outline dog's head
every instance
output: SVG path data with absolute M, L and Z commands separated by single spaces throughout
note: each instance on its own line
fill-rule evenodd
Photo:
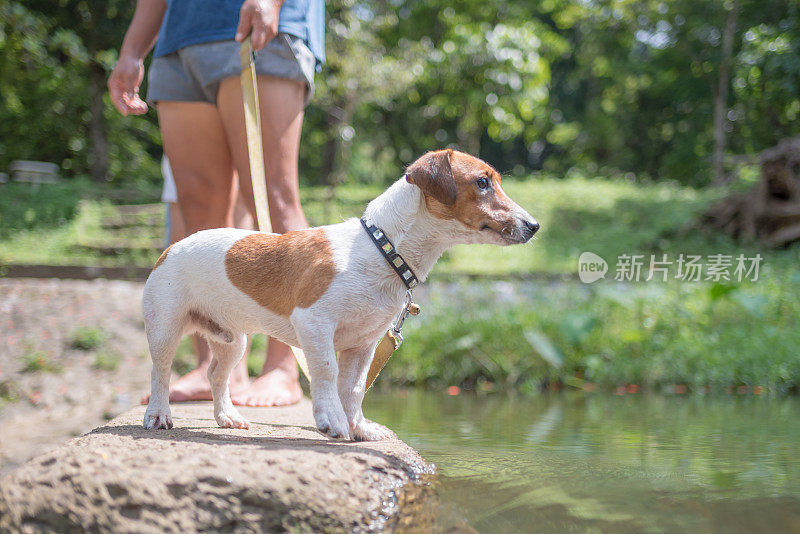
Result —
M 489 243 L 503 245 L 526 243 L 540 227 L 535 219 L 506 195 L 501 186 L 501 176 L 495 169 L 482 160 L 464 153 L 448 149 L 426 153 L 406 169 L 406 181 L 418 186 L 422 191 L 427 209 L 436 218 L 448 223 L 455 222 L 454 230 L 462 242 L 473 243 Z

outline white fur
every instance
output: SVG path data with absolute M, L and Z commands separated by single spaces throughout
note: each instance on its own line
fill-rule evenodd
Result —
M 273 313 L 258 304 L 229 281 L 225 271 L 225 255 L 234 243 L 252 232 L 235 229 L 216 229 L 199 232 L 173 245 L 162 265 L 152 272 L 145 285 L 143 307 L 146 329 L 153 361 L 151 398 L 144 419 L 145 428 L 166 428 L 172 426 L 169 407 L 169 374 L 175 348 L 181 336 L 197 330 L 209 337 L 214 359 L 209 369 L 216 421 L 223 427 L 247 428 L 249 424 L 231 403 L 228 388 L 228 375 L 243 354 L 246 334 L 262 332 L 305 350 L 311 376 L 311 390 L 317 427 L 330 436 L 363 440 L 385 439 L 394 435 L 389 429 L 364 418 L 361 408 L 368 371 L 377 343 L 403 305 L 406 288 L 368 237 L 357 218 L 323 228 L 332 249 L 336 273 L 326 292 L 309 308 L 295 308 L 288 318 Z M 497 232 L 471 230 L 458 221 L 437 219 L 429 213 L 420 189 L 402 178 L 367 206 L 365 217 L 385 232 L 420 280 L 424 281 L 437 260 L 448 247 L 460 243 L 498 243 Z M 190 309 L 202 313 L 233 334 L 233 341 L 206 331 L 188 318 Z M 520 207 L 518 217 L 532 219 Z

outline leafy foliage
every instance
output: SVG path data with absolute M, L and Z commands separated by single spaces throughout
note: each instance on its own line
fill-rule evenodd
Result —
M 0 1 L 0 95 L 0 169 L 5 169 L 11 160 L 28 159 L 57 162 L 67 176 L 89 174 L 93 156 L 90 144 L 91 103 L 93 98 L 102 98 L 104 134 L 109 143 L 109 178 L 118 183 L 158 179 L 159 137 L 155 117 L 121 117 L 113 108 L 104 93 L 106 72 L 113 66 L 122 37 L 132 14 L 132 3 L 119 0 L 111 2 L 60 0 L 56 2 L 47 0 L 22 2 Z
M 12 183 L 3 185 L 0 197 L 0 238 L 6 238 L 22 230 L 32 230 L 38 228 L 46 228 L 51 229 L 64 224 L 73 219 L 77 212 L 78 204 L 82 197 L 90 192 L 92 187 L 87 181 L 78 179 L 56 185 L 46 184 L 38 186 L 28 184 Z
M 380 183 L 399 176 L 401 167 L 426 150 L 451 144 L 480 155 L 501 169 L 519 175 L 541 168 L 560 174 L 578 166 L 591 174 L 613 175 L 627 173 L 694 184 L 708 184 L 713 138 L 713 103 L 719 82 L 722 34 L 729 12 L 736 14 L 725 122 L 729 154 L 751 155 L 784 137 L 797 134 L 800 109 L 800 5 L 788 0 L 729 0 L 725 3 L 675 0 L 499 2 L 445 1 L 370 2 L 336 0 L 326 3 L 328 63 L 317 77 L 317 95 L 307 111 L 301 153 L 302 178 L 308 184 L 338 184 L 348 179 Z M 0 169 L 15 159 L 31 158 L 58 162 L 66 175 L 85 174 L 93 167 L 89 128 L 104 127 L 109 143 L 109 175 L 116 183 L 158 179 L 159 139 L 154 112 L 145 117 L 120 117 L 104 97 L 103 123 L 91 122 L 90 101 L 97 97 L 98 72 L 110 69 L 131 14 L 132 2 L 76 0 L 22 2 L 0 1 Z
M 696 391 L 744 386 L 748 392 L 756 387 L 775 393 L 796 392 L 800 385 L 800 360 L 794 347 L 800 342 L 800 304 L 796 298 L 786 298 L 788 286 L 796 292 L 800 277 L 793 276 L 787 287 L 785 266 L 755 283 L 732 286 L 725 293 L 710 283 L 657 283 L 626 285 L 603 282 L 588 287 L 574 284 L 551 284 L 541 288 L 531 284 L 504 282 L 468 286 L 439 284 L 431 287 L 422 302 L 424 314 L 406 324 L 404 345 L 381 373 L 383 384 L 410 384 L 440 387 L 454 384 L 471 389 L 518 388 L 535 391 L 547 384 L 583 388 L 633 385 L 666 390 L 676 387 Z

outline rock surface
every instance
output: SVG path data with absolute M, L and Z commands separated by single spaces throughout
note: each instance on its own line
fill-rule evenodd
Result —
M 415 451 L 400 440 L 366 443 L 332 442 L 315 431 L 309 400 L 288 408 L 241 408 L 242 414 L 252 422 L 250 430 L 220 429 L 213 420 L 211 403 L 172 404 L 175 429 L 148 432 L 140 426 L 145 407 L 138 407 L 83 436 L 28 462 L 0 481 L 0 531 L 52 531 L 177 532 L 210 531 L 264 532 L 289 531 L 307 532 L 380 530 L 395 523 L 399 502 L 425 499 L 427 491 L 420 491 L 420 477 L 433 471 Z

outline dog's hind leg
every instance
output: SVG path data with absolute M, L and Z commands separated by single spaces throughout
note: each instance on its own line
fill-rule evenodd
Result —
M 214 417 L 221 428 L 249 428 L 249 421 L 242 416 L 234 406 L 230 398 L 229 383 L 230 372 L 243 356 L 246 346 L 247 336 L 243 334 L 238 335 L 234 334 L 232 343 L 223 343 L 209 338 L 209 343 L 213 355 L 213 359 L 208 369 L 208 377 L 211 384 L 214 407 Z
M 153 364 L 151 372 L 151 394 L 145 414 L 143 424 L 146 429 L 166 429 L 173 427 L 169 404 L 169 384 L 172 361 L 183 330 L 183 324 L 177 321 L 151 316 L 145 313 L 145 322 L 150 351 Z

